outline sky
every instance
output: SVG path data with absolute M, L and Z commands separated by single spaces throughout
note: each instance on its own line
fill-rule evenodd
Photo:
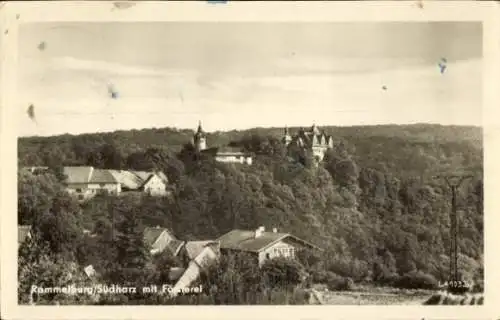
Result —
M 22 25 L 20 29 L 18 69 L 18 108 L 20 136 L 71 134 L 160 127 L 195 128 L 200 120 L 207 131 L 242 129 L 256 127 L 308 126 L 312 124 L 337 126 L 383 124 L 432 123 L 467 125 L 482 125 L 482 31 L 480 22 L 455 22 L 289 23 L 179 22 L 87 23 L 39 23 Z M 32 103 L 36 121 L 31 120 L 26 111 Z M 439 64 L 446 66 L 442 73 Z

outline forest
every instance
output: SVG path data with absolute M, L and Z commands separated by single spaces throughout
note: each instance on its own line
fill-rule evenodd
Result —
M 469 175 L 458 191 L 457 202 L 459 239 L 458 244 L 460 277 L 481 283 L 483 275 L 483 161 L 482 128 L 475 127 L 418 124 L 342 127 L 322 127 L 335 140 L 334 149 L 328 150 L 323 162 L 316 167 L 311 156 L 297 162 L 281 143 L 283 128 L 256 128 L 250 130 L 208 133 L 208 146 L 232 145 L 254 155 L 254 162 L 251 166 L 220 163 L 206 155 L 198 155 L 189 143 L 194 131 L 169 128 L 136 130 L 89 134 L 18 138 L 18 168 L 28 166 L 49 166 L 50 173 L 35 175 L 18 170 L 18 224 L 33 226 L 36 241 L 20 246 L 19 271 L 19 299 L 26 304 L 31 283 L 60 284 L 67 280 L 63 274 L 78 274 L 70 281 L 89 281 L 78 270 L 92 263 L 106 283 L 149 283 L 163 279 L 166 265 L 176 266 L 175 257 L 151 258 L 141 238 L 144 226 L 162 226 L 170 229 L 181 240 L 213 239 L 235 228 L 254 229 L 261 225 L 294 234 L 325 249 L 321 256 L 301 257 L 299 266 L 279 260 L 263 269 L 269 271 L 260 279 L 244 279 L 241 263 L 223 261 L 218 269 L 220 281 L 234 281 L 267 289 L 279 270 L 288 277 L 294 273 L 282 269 L 307 270 L 309 283 L 329 283 L 333 289 L 348 288 L 351 284 L 366 283 L 411 288 L 437 288 L 437 283 L 448 280 L 451 197 L 450 189 L 444 178 L 453 175 Z M 101 195 L 81 205 L 65 193 L 59 169 L 66 165 L 87 165 L 108 169 L 163 170 L 171 182 L 172 196 L 161 198 L 138 196 L 116 197 Z M 267 301 L 260 296 L 247 297 L 240 292 L 238 296 L 222 297 L 211 291 L 212 295 L 200 303 L 256 303 L 276 303 L 269 293 Z M 128 303 L 176 303 L 128 296 Z M 223 266 L 240 275 L 229 278 L 220 275 Z M 91 303 L 125 303 L 115 296 Z M 202 279 L 209 288 L 217 287 L 213 276 Z M 83 303 L 66 299 L 62 303 Z M 81 231 L 88 229 L 94 238 Z

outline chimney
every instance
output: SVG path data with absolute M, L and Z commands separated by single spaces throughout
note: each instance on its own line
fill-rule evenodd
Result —
M 262 226 L 260 226 L 257 230 L 256 228 L 255 234 L 255 238 L 259 238 L 265 230 L 266 229 Z
M 277 233 L 277 228 L 273 228 L 273 233 Z

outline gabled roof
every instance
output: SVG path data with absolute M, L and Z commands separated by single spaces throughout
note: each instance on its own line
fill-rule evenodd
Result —
M 168 229 L 159 227 L 146 227 L 144 230 L 144 239 L 145 243 L 149 246 L 153 246 L 163 232 L 166 232 L 170 239 L 166 245 L 166 247 L 171 251 L 173 255 L 177 255 L 184 243 L 184 241 L 176 239 L 176 238 Z
M 190 241 L 186 242 L 185 247 L 188 256 L 191 260 L 196 258 L 202 251 L 206 246 L 213 244 L 217 246 L 220 244 L 216 241 L 210 240 L 206 241 Z
M 31 226 L 27 225 L 19 225 L 18 228 L 18 243 L 21 244 L 23 243 L 30 234 L 31 230 Z
M 65 167 L 63 168 L 63 172 L 66 177 L 66 183 L 89 183 L 91 173 L 93 169 L 94 168 L 87 166 L 77 166 L 75 167 Z
M 166 184 L 168 183 L 168 179 L 164 173 L 160 171 L 158 172 L 137 171 L 127 170 L 108 170 L 113 177 L 125 188 L 132 190 L 139 189 L 150 180 L 153 176 L 157 176 Z
M 110 183 L 114 184 L 118 183 L 118 182 L 108 170 L 98 169 L 94 169 L 93 171 L 89 182 L 92 183 Z
M 149 182 L 152 178 L 156 176 L 157 177 L 161 180 L 162 180 L 165 185 L 169 184 L 168 183 L 168 179 L 164 173 L 160 171 L 156 172 L 141 172 L 142 177 L 148 176 L 147 177 L 144 181 L 143 186 Z M 136 171 L 133 172 L 137 173 Z
M 220 243 L 220 248 L 244 251 L 259 252 L 279 241 L 289 238 L 306 246 L 311 248 L 320 249 L 314 245 L 292 235 L 287 233 L 269 232 L 262 232 L 261 236 L 255 238 L 255 231 L 242 230 L 236 229 L 225 234 L 217 239 Z
M 170 233 L 168 229 L 159 227 L 146 227 L 144 230 L 144 239 L 147 245 L 151 246 L 156 242 L 158 238 L 163 232 L 167 232 L 170 236 L 171 238 L 175 239 L 175 237 Z
M 70 184 L 74 184 L 102 183 L 111 183 L 116 184 L 117 182 L 115 178 L 107 170 L 99 169 L 95 169 L 89 166 L 77 166 L 71 167 L 64 167 L 63 172 L 66 177 L 66 183 Z
M 131 171 L 117 170 L 109 170 L 110 174 L 122 185 L 122 187 L 130 189 L 136 189 L 140 188 L 143 184 L 144 183 L 144 179 L 139 175 Z

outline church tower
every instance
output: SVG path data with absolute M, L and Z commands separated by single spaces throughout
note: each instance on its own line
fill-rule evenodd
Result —
M 283 139 L 282 140 L 285 145 L 286 146 L 290 145 L 289 144 L 292 140 L 292 138 L 290 134 L 289 133 L 288 128 L 289 127 L 285 126 Z
M 206 135 L 202 128 L 201 121 L 199 121 L 198 129 L 194 135 L 194 139 L 193 139 L 196 150 L 199 151 L 206 149 Z

